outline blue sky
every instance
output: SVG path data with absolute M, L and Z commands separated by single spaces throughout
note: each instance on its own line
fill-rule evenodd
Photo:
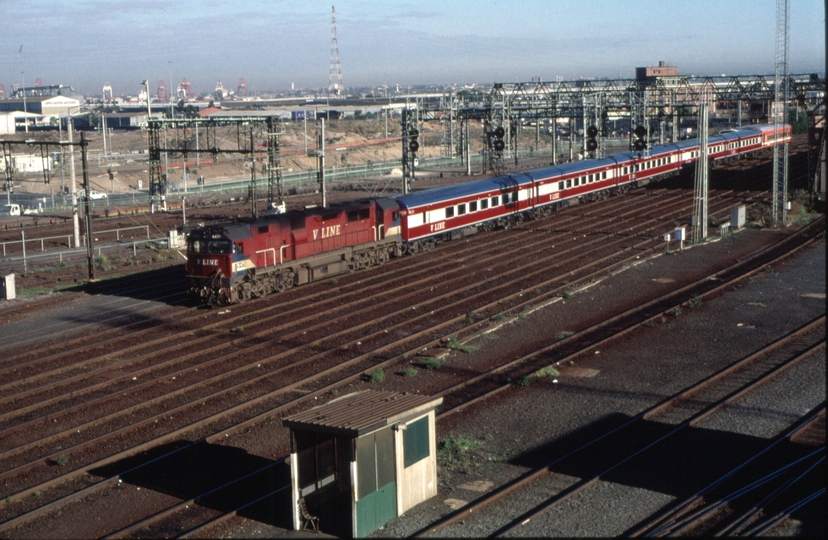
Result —
M 634 67 L 656 65 L 661 59 L 688 75 L 773 74 L 775 58 L 775 0 L 500 0 L 485 2 L 478 0 L 336 0 L 338 47 L 345 86 L 529 81 L 535 75 L 547 80 L 587 77 L 634 77 Z M 314 0 L 227 1 L 203 0 L 0 0 L 0 18 L 5 24 L 0 39 L 0 82 L 8 88 L 16 82 L 70 85 L 83 94 L 99 94 L 106 80 L 117 94 L 137 94 L 141 80 L 150 79 L 153 92 L 158 79 L 189 80 L 194 92 L 211 92 L 219 80 L 230 90 L 242 76 L 252 91 L 281 90 L 327 86 L 331 59 L 331 3 Z M 793 73 L 824 72 L 824 4 L 822 0 L 791 0 L 789 69 Z

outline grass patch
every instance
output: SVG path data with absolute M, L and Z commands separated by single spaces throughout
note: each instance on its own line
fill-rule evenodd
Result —
M 416 368 L 412 367 L 407 367 L 401 374 L 405 377 L 413 377 L 417 375 L 418 374 L 418 370 Z
M 439 370 L 442 366 L 439 360 L 433 357 L 426 357 L 421 360 L 418 364 L 423 368 L 429 370 Z
M 492 319 L 496 322 L 501 322 L 506 319 L 506 315 L 503 313 L 499 313 Z
M 665 316 L 662 316 L 660 320 L 661 323 L 663 324 L 667 323 L 667 319 L 668 320 Z
M 682 311 L 681 307 L 676 306 L 672 311 L 673 315 L 676 317 L 680 316 L 682 312 Z
M 765 307 L 767 306 L 763 303 L 759 302 L 749 302 L 746 304 L 750 306 L 761 307 Z
M 561 295 L 563 297 L 561 298 L 567 299 L 571 298 L 572 294 L 569 290 L 564 290 Z
M 473 311 L 471 311 L 466 314 L 466 323 L 470 325 L 474 323 L 477 316 Z
M 331 278 L 330 283 L 332 285 L 336 285 L 338 284 L 338 280 L 335 278 Z
M 530 385 L 531 381 L 529 376 L 522 376 L 510 381 L 511 385 L 515 387 L 525 387 Z
M 554 336 L 556 339 L 561 340 L 571 336 L 574 335 L 574 331 L 563 331 L 556 333 Z
M 696 308 L 701 306 L 702 304 L 702 300 L 699 295 L 694 295 L 688 302 L 688 306 L 691 308 Z
M 470 468 L 475 462 L 480 461 L 484 451 L 484 442 L 470 437 L 460 436 L 455 437 L 449 436 L 438 443 L 437 456 L 441 466 L 449 469 L 464 468 Z
M 78 282 L 80 283 L 62 284 L 54 285 L 50 287 L 40 287 L 22 288 L 17 290 L 16 293 L 18 297 L 31 297 L 49 294 L 81 286 L 86 282 Z
M 59 466 L 63 466 L 67 465 L 70 460 L 69 456 L 66 454 L 60 454 L 57 460 L 56 461 Z
M 533 373 L 532 376 L 539 378 L 552 377 L 556 377 L 560 375 L 559 371 L 553 366 L 550 365 L 542 368 Z
M 369 382 L 378 384 L 383 382 L 385 377 L 384 371 L 380 368 L 376 368 L 370 372 L 369 377 Z
M 231 330 L 234 333 L 243 333 L 244 331 L 244 327 L 242 326 L 238 326 Z
M 451 336 L 448 340 L 446 345 L 449 349 L 465 353 L 470 353 L 476 350 L 476 347 L 462 344 L 456 336 Z

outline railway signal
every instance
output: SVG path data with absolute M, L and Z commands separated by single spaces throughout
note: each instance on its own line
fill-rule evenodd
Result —
M 586 147 L 587 151 L 592 152 L 596 151 L 598 147 L 598 143 L 596 139 L 598 134 L 598 130 L 596 126 L 592 125 L 587 128 L 587 136 Z
M 633 146 L 634 150 L 639 151 L 643 151 L 647 149 L 647 139 L 646 141 L 647 130 L 644 126 L 638 125 L 633 131 Z
M 419 131 L 414 127 L 412 127 L 409 132 L 409 149 L 412 155 L 412 158 L 416 158 L 416 155 L 420 145 L 419 144 L 418 139 Z

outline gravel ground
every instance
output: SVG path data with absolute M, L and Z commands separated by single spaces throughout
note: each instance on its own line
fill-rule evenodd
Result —
M 491 481 L 493 488 L 563 454 L 591 431 L 618 423 L 825 312 L 825 243 L 821 242 L 794 259 L 756 277 L 736 289 L 654 327 L 638 329 L 621 342 L 574 361 L 574 365 L 562 369 L 556 383 L 548 378 L 506 392 L 503 398 L 479 405 L 438 422 L 438 440 L 450 436 L 467 436 L 483 441 L 491 461 L 475 467 L 441 473 L 439 496 L 416 507 L 374 535 L 397 537 L 408 536 L 452 510 L 447 502 L 474 500 L 480 494 L 460 487 L 472 481 Z M 690 249 L 673 256 L 654 258 L 576 295 L 569 300 L 543 309 L 498 331 L 497 341 L 480 344 L 491 349 L 491 343 L 533 339 L 539 333 L 573 330 L 579 319 L 590 319 L 590 312 L 609 313 L 614 300 L 628 291 L 668 280 L 684 281 L 685 269 L 728 254 L 727 242 Z M 676 498 L 675 494 L 606 481 L 527 526 L 518 534 L 532 536 L 616 536 Z M 825 353 L 816 360 L 790 370 L 786 377 L 743 399 L 733 410 L 745 413 L 736 427 L 722 424 L 719 415 L 708 420 L 703 429 L 728 431 L 727 441 L 740 434 L 764 440 L 779 433 L 794 419 L 825 399 Z M 485 536 L 503 524 L 493 518 L 499 512 L 486 510 L 473 520 L 443 528 L 437 535 L 448 537 Z M 556 473 L 534 491 L 554 493 L 578 479 Z M 772 234 L 766 231 L 746 231 L 746 236 L 731 242 L 749 241 L 751 235 Z M 526 505 L 516 496 L 515 506 Z
M 563 454 L 593 433 L 620 422 L 825 312 L 825 241 L 769 272 L 762 273 L 740 287 L 655 326 L 634 331 L 622 341 L 597 350 L 560 368 L 561 376 L 538 379 L 528 386 L 510 389 L 494 399 L 437 422 L 438 441 L 450 436 L 468 436 L 482 442 L 481 459 L 469 466 L 440 470 L 439 494 L 377 531 L 374 536 L 407 537 L 465 502 Z M 493 356 L 507 360 L 514 343 L 542 343 L 561 331 L 574 331 L 615 313 L 643 288 L 656 295 L 707 273 L 704 267 L 716 260 L 739 260 L 758 245 L 767 245 L 780 237 L 772 231 L 746 230 L 729 239 L 645 260 L 563 300 L 536 311 L 479 340 L 477 351 L 471 354 L 452 353 L 441 360 L 447 369 L 462 369 Z M 529 524 L 520 534 L 535 536 L 602 536 L 619 534 L 676 498 L 677 494 L 648 483 L 608 481 Z M 789 372 L 790 381 L 769 384 L 761 396 L 749 396 L 734 408 L 748 411 L 748 419 L 757 419 L 735 429 L 732 434 L 761 438 L 771 437 L 796 415 L 825 399 L 824 353 L 819 364 L 806 364 Z M 15 335 L 38 326 L 59 321 L 69 326 L 91 322 L 106 323 L 95 316 L 95 297 L 80 297 L 56 312 L 23 318 L 4 327 Z M 562 469 L 509 502 L 525 510 L 535 505 L 538 497 L 547 497 L 578 481 L 583 475 Z M 294 533 L 257 521 L 238 518 L 207 534 L 211 537 L 296 537 Z M 482 520 L 453 525 L 439 532 L 439 536 L 463 537 L 491 535 L 502 523 L 484 518 L 498 513 L 486 511 Z M 813 526 L 790 522 L 779 528 L 791 534 L 806 534 Z M 711 418 L 704 431 L 732 430 Z M 383 390 L 394 390 L 393 384 L 411 382 L 399 377 L 389 377 Z

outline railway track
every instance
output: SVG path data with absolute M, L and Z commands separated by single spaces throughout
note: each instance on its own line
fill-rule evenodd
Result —
M 468 527 L 473 527 L 471 520 L 485 508 L 537 482 L 542 481 L 569 459 L 602 463 L 597 468 L 600 473 L 576 482 L 554 496 L 540 502 L 523 514 L 504 519 L 501 526 L 487 534 L 498 537 L 511 534 L 546 512 L 580 494 L 644 453 L 660 445 L 683 430 L 690 428 L 731 404 L 742 396 L 781 374 L 787 369 L 825 350 L 825 315 L 819 318 L 677 394 L 646 410 L 619 426 L 583 444 L 544 466 L 529 472 L 514 481 L 496 489 L 443 519 L 419 531 L 418 536 L 430 535 L 463 519 Z M 639 428 L 640 424 L 660 420 L 668 413 L 673 417 L 666 423 L 674 427 L 666 433 L 658 433 L 654 438 L 644 439 L 639 435 L 647 431 Z M 492 509 L 487 516 L 500 514 Z M 635 437 L 627 437 L 628 433 L 638 433 Z M 601 451 L 589 451 L 598 447 Z M 738 372 L 739 378 L 731 377 Z
M 333 388 L 349 380 L 355 380 L 362 376 L 367 369 L 373 369 L 383 364 L 388 365 L 393 361 L 398 360 L 402 355 L 415 353 L 418 349 L 439 344 L 439 337 L 437 340 L 423 341 L 418 342 L 416 346 L 409 346 L 400 353 L 393 355 L 390 351 L 403 347 L 403 344 L 391 341 L 383 345 L 376 346 L 372 349 L 365 347 L 366 351 L 362 354 L 352 358 L 349 361 L 352 372 L 348 377 L 342 378 L 332 378 L 330 383 L 319 389 L 308 390 L 305 386 L 308 382 L 303 380 L 298 380 L 293 384 L 286 385 L 283 393 L 294 391 L 299 388 L 304 392 L 308 392 L 308 396 L 321 395 Z M 544 248 L 540 246 L 549 245 L 554 245 L 561 246 L 560 241 L 567 241 L 571 244 L 580 244 L 577 246 L 573 246 L 573 257 L 582 257 L 585 255 L 584 251 L 575 249 L 575 247 L 583 248 L 585 243 L 570 233 L 554 233 L 554 226 L 545 231 L 543 227 L 535 228 L 531 230 L 528 229 L 510 232 L 517 238 L 524 242 L 521 249 L 525 249 L 531 253 L 533 253 L 532 258 L 537 259 L 537 251 Z M 457 293 L 461 296 L 465 295 L 466 298 L 473 298 L 477 294 L 476 305 L 476 310 L 487 314 L 492 313 L 491 317 L 495 317 L 509 312 L 509 310 L 497 309 L 497 304 L 501 303 L 505 299 L 511 302 L 518 298 L 522 298 L 522 295 L 526 295 L 526 291 L 520 292 L 519 288 L 515 291 L 508 293 L 508 288 L 504 285 L 498 285 L 504 289 L 493 294 L 491 291 L 498 283 L 498 279 L 492 279 L 484 283 L 479 289 L 489 289 L 485 291 L 474 292 L 474 287 L 471 287 L 466 290 L 461 290 Z M 189 352 L 184 351 L 180 342 L 183 336 L 178 331 L 182 325 L 182 321 L 173 314 L 166 322 L 158 324 L 166 324 L 170 327 L 178 325 L 178 328 L 170 328 L 171 332 L 170 335 L 158 339 L 162 342 L 153 344 L 144 342 L 140 343 L 143 346 L 155 347 L 150 355 L 144 355 L 144 362 L 150 362 L 154 359 L 157 360 L 164 355 L 158 352 L 163 352 L 165 347 L 167 348 L 166 353 L 174 357 L 187 357 L 194 358 L 200 354 L 206 352 L 210 347 L 201 346 Z M 438 331 L 444 335 L 448 333 L 456 332 L 457 328 L 461 328 L 472 326 L 465 322 L 466 314 L 466 305 L 453 300 L 451 295 L 446 291 L 443 296 L 433 296 L 424 302 L 435 302 L 438 304 L 445 304 L 444 309 L 460 314 L 449 318 L 436 326 L 432 323 L 426 324 L 421 322 L 423 329 L 418 335 L 413 336 L 417 339 L 423 340 L 431 333 Z M 491 273 L 504 282 L 508 282 L 510 277 L 507 273 L 510 266 L 513 272 L 528 273 L 526 267 L 521 266 L 522 262 L 513 256 L 507 260 L 505 258 L 499 264 L 503 265 L 505 269 L 500 269 L 493 267 L 491 261 L 486 261 L 486 264 L 469 267 L 475 256 L 481 255 L 480 245 L 470 244 L 467 250 L 468 259 L 465 261 L 461 259 L 454 262 L 453 269 L 461 269 L 466 275 L 470 270 L 475 272 L 475 268 L 479 269 L 491 268 Z M 350 340 L 340 341 L 329 348 L 332 350 L 342 350 L 343 347 L 359 347 L 358 342 L 363 340 L 368 341 L 365 337 L 367 333 L 369 337 L 380 337 L 384 334 L 388 334 L 390 330 L 394 330 L 395 326 L 389 326 L 396 315 L 390 314 L 388 319 L 381 321 L 374 321 L 363 326 L 357 327 L 352 330 L 356 336 L 361 336 L 362 339 L 355 337 L 350 338 Z M 232 315 L 225 320 L 217 321 L 215 328 L 224 328 L 225 332 L 230 332 L 235 328 L 233 325 L 248 321 L 257 320 L 265 318 L 259 309 L 263 306 L 267 306 L 268 302 L 266 300 L 259 302 L 253 302 L 237 309 L 243 313 Z M 567 267 L 563 267 L 562 263 L 563 270 L 556 276 L 545 281 L 535 283 L 536 287 L 536 293 L 535 297 L 538 302 L 543 302 L 555 297 L 556 294 L 560 294 L 563 287 L 575 285 L 571 281 L 569 284 L 563 283 L 562 275 L 571 276 L 573 271 L 570 267 L 566 273 Z M 612 250 L 607 251 L 604 255 L 598 254 L 590 255 L 596 258 L 596 262 L 591 263 L 587 266 L 595 266 L 601 269 L 593 271 L 593 275 L 588 274 L 583 279 L 590 279 L 595 277 L 599 273 L 606 273 L 607 269 L 619 264 L 627 264 L 644 251 L 635 251 L 644 249 L 644 246 L 628 245 L 626 249 L 632 253 L 622 257 L 615 256 L 615 260 L 610 262 L 610 266 L 597 266 L 598 263 L 605 263 L 613 258 Z M 299 319 L 295 327 L 304 327 L 303 336 L 311 329 L 311 338 L 315 335 L 322 336 L 325 338 L 330 338 L 330 332 L 326 332 L 326 327 L 331 323 L 330 316 L 324 320 L 311 318 Z M 216 431 L 219 434 L 228 434 L 228 429 L 232 432 L 240 431 L 272 415 L 272 412 L 265 412 L 257 414 L 255 412 L 246 413 L 249 418 L 240 424 L 237 424 L 238 420 L 229 421 L 231 428 L 218 430 L 214 427 L 208 428 Z M 268 345 L 260 344 L 243 346 L 244 339 L 248 339 L 250 343 L 260 341 L 267 335 L 267 330 L 263 328 L 260 332 L 251 327 L 250 334 L 248 337 L 248 326 L 245 326 L 245 335 L 243 339 L 231 341 L 229 346 L 235 348 L 240 347 L 246 352 L 252 352 L 250 349 L 261 346 L 264 350 Z M 66 476 L 61 480 L 54 479 L 31 487 L 27 490 L 18 493 L 16 496 L 21 496 L 45 491 L 47 487 L 51 490 L 58 482 L 70 482 L 74 480 Z M 537 262 L 537 271 L 538 275 L 549 271 L 550 265 L 553 261 L 557 264 L 562 254 L 560 250 Z M 627 218 L 632 226 L 628 228 L 629 238 L 635 240 L 646 236 L 646 226 L 635 222 L 635 218 Z M 316 293 L 312 293 L 312 296 L 316 296 L 316 300 L 326 295 L 330 296 L 332 304 L 342 303 L 342 298 L 331 293 L 323 287 L 315 287 Z M 604 218 L 596 213 L 595 215 L 577 216 L 568 217 L 568 220 L 583 225 L 590 225 L 584 219 L 593 219 L 596 224 L 600 223 Z M 169 366 L 170 372 L 164 375 L 151 379 L 152 383 L 147 383 L 146 387 L 153 386 L 161 386 L 164 381 L 169 377 L 169 373 L 177 372 L 181 370 L 181 366 Z M 427 315 L 418 315 L 418 319 L 405 319 L 398 323 L 396 327 L 402 329 L 410 327 L 419 320 L 424 321 L 431 317 L 431 312 Z M 333 366 L 327 370 L 322 371 L 320 379 L 326 376 L 332 377 L 335 372 L 342 369 L 340 366 L 342 365 L 341 359 L 334 357 Z M 34 368 L 38 360 L 32 360 L 38 355 L 27 356 L 23 351 L 13 359 L 22 362 L 32 362 L 26 365 L 26 368 Z M 400 302 L 400 293 L 410 287 L 410 282 L 406 284 L 400 284 L 398 289 L 389 291 L 389 302 L 392 302 L 391 297 Z M 413 306 L 423 312 L 428 312 L 429 303 L 414 302 L 417 296 L 412 296 L 412 300 L 404 299 L 408 304 L 407 308 Z M 355 305 L 345 303 L 342 310 L 343 314 L 341 320 L 346 320 L 354 315 Z M 82 465 L 78 470 L 81 471 L 76 477 L 83 476 L 83 471 L 92 466 L 100 467 L 107 464 L 99 460 L 86 465 Z M 52 387 L 55 383 L 45 375 L 44 378 L 33 381 L 41 387 Z M 299 332 L 297 329 L 294 334 L 286 334 L 280 335 L 278 341 L 283 341 L 286 339 L 304 339 L 299 337 Z M 306 350 L 320 346 L 324 339 L 318 337 L 316 341 L 306 341 Z M 386 274 L 381 278 L 376 278 L 375 284 L 378 290 L 382 287 L 387 285 L 388 279 Z M 55 453 L 50 456 L 46 456 L 39 454 L 38 460 L 44 459 L 54 461 L 60 458 L 60 453 Z M 116 337 L 117 332 L 113 331 L 110 335 L 113 341 L 107 344 L 106 348 L 119 346 Z M 391 355 L 390 359 L 378 364 L 375 358 L 378 354 Z M 258 397 L 253 400 L 248 399 L 236 407 L 231 407 L 230 410 L 243 407 L 249 407 Z M 219 348 L 214 352 L 226 351 L 228 346 L 219 339 L 215 346 Z M 412 259 L 411 265 L 415 265 L 420 264 L 424 267 L 433 262 L 433 258 L 427 261 L 422 259 L 422 263 Z M 247 384 L 252 385 L 261 384 L 265 379 L 253 377 L 253 379 L 249 379 Z M 17 455 L 22 455 L 26 454 L 34 448 L 30 446 L 20 447 L 26 449 L 16 450 Z M 496 245 L 499 240 L 492 240 L 492 245 L 488 248 L 492 254 L 501 248 Z M 272 318 L 261 323 L 263 327 L 270 324 L 272 329 L 272 321 L 278 319 L 279 315 L 271 315 Z M 319 366 L 312 363 L 317 362 L 322 358 L 316 357 L 311 357 L 311 361 L 309 362 L 314 370 L 318 370 Z M 258 365 L 254 369 L 249 362 L 242 365 L 240 369 L 253 370 L 260 369 Z M 366 296 L 366 289 L 358 289 L 352 294 L 355 296 Z M 285 410 L 292 406 L 297 406 L 301 400 L 297 400 L 294 402 L 289 401 L 285 403 Z M 148 447 L 140 445 L 132 448 L 127 452 L 139 452 Z M 281 301 L 275 306 L 267 307 L 274 313 L 283 307 Z M 538 239 L 539 233 L 548 236 L 552 236 L 551 241 L 558 243 L 556 244 L 548 244 L 549 238 Z M 179 429 L 171 432 L 173 437 L 180 437 L 185 433 Z M 400 265 L 405 268 L 407 279 L 410 279 L 410 273 L 411 269 L 408 264 Z M 87 399 L 81 391 L 72 396 L 77 399 L 83 400 Z M 133 363 L 141 357 L 127 357 L 122 361 Z M 118 389 L 116 390 L 110 390 L 110 400 L 114 400 L 114 395 L 124 390 Z M 87 345 L 86 351 L 91 352 L 96 346 L 100 347 L 100 343 Z M 164 442 L 163 437 L 161 440 L 157 437 L 149 442 L 152 444 L 159 444 Z M 302 309 L 309 309 L 309 303 L 303 306 L 297 307 L 296 313 L 301 313 Z M 68 370 L 72 363 L 71 357 L 67 357 L 67 362 L 63 368 Z M 353 279 L 359 281 L 368 281 L 369 277 L 366 274 L 363 279 L 358 279 L 362 276 L 354 276 Z M 481 304 L 487 295 L 496 299 L 490 302 Z M 205 317 L 203 313 L 192 314 L 194 320 Z M 272 355 L 264 357 L 265 361 L 279 360 Z M 50 367 L 44 367 L 41 373 L 48 374 L 52 371 Z M 129 415 L 136 411 L 132 410 L 126 411 L 122 410 L 119 414 Z M 369 332 L 371 323 L 377 326 L 373 333 Z M 438 257 L 441 255 L 438 250 L 428 255 Z M 143 330 L 147 336 L 151 333 L 152 328 L 146 328 Z M 272 404 L 269 404 L 262 410 L 269 411 L 273 408 Z M 281 332 L 289 329 L 289 327 L 280 327 L 276 331 Z M 147 396 L 136 394 L 134 395 L 139 396 L 138 401 L 144 400 Z M 521 304 L 516 303 L 508 307 L 513 310 Z M 307 356 L 307 352 L 298 351 L 298 356 Z M 107 369 L 112 370 L 113 366 L 102 366 L 98 369 Z M 92 401 L 93 407 L 104 404 L 102 402 L 96 402 Z M 71 409 L 71 414 L 78 414 L 80 409 Z M 102 441 L 98 439 L 93 439 L 94 442 L 89 444 L 100 444 Z M 204 378 L 205 384 L 209 386 L 211 378 Z M 102 387 L 96 387 L 90 393 L 101 391 Z M 64 431 L 77 430 L 77 424 Z M 119 453 L 117 459 L 122 459 L 126 457 L 123 453 Z M 682 212 L 686 212 L 686 208 L 675 211 L 680 215 Z M 401 271 L 400 271 L 399 281 L 405 281 Z M 448 290 L 452 288 L 449 282 L 443 290 Z M 91 364 L 83 367 L 81 371 L 90 369 Z M 371 305 L 366 305 L 363 309 L 370 311 Z M 129 353 L 137 351 L 142 347 L 137 347 L 132 351 L 125 351 Z M 71 381 L 73 385 L 82 379 L 76 379 Z M 127 379 L 130 377 L 125 377 L 119 376 L 114 379 Z M 65 407 L 66 403 L 60 403 L 59 409 Z M 168 412 L 176 409 L 165 406 Z M 16 430 L 22 432 L 27 431 L 23 427 Z M 194 401 L 203 400 L 203 396 L 192 400 Z M 304 288 L 302 292 L 310 292 L 309 288 Z M 198 328 L 203 331 L 211 329 L 202 327 Z M 58 402 L 52 402 L 48 405 L 58 405 Z M 388 347 L 388 351 L 382 350 L 382 347 Z M 211 441 L 209 435 L 204 441 Z M 424 269 L 423 274 L 429 273 L 427 269 Z M 38 417 L 38 414 L 33 414 L 32 418 Z M 285 372 L 277 372 L 276 375 L 280 375 Z M 422 283 L 427 283 L 425 276 Z M 28 427 L 33 427 L 34 424 L 28 424 Z M 391 281 L 396 278 L 392 274 Z M 462 280 L 462 276 L 454 279 Z M 126 428 L 135 427 L 136 426 L 134 424 Z M 347 355 L 353 355 L 352 350 Z M 253 360 L 261 363 L 261 358 L 258 360 Z M 198 435 L 194 435 L 193 438 L 198 438 Z M 54 443 L 54 440 L 45 445 Z M 233 311 L 238 311 L 234 306 Z M 469 262 L 465 267 L 461 266 Z M 439 276 L 445 280 L 445 276 Z M 341 291 L 340 287 L 337 291 L 337 293 Z M 131 338 L 135 340 L 135 334 Z M 59 357 L 61 353 L 55 353 Z M 453 251 L 452 256 L 457 253 Z M 482 253 L 485 258 L 485 251 Z M 448 255 L 443 254 L 447 259 Z M 643 241 L 640 243 L 645 243 L 648 241 Z M 150 421 L 154 417 L 149 417 Z M 660 246 L 657 243 L 656 248 Z M 249 317 L 247 320 L 243 317 Z M 102 375 L 104 372 L 98 372 Z M 83 432 L 87 426 L 84 426 Z M 111 479 L 106 482 L 112 482 Z M 652 222 L 649 226 L 653 226 Z M 383 282 L 382 286 L 379 282 Z M 284 316 L 284 312 L 280 315 Z M 44 362 L 43 366 L 47 366 Z M 253 417 L 249 417 L 252 413 Z M 622 239 L 627 238 L 622 236 Z M 596 240 L 596 243 L 601 243 Z M 33 412 L 33 409 L 28 412 Z M 122 380 L 119 382 L 126 382 Z

